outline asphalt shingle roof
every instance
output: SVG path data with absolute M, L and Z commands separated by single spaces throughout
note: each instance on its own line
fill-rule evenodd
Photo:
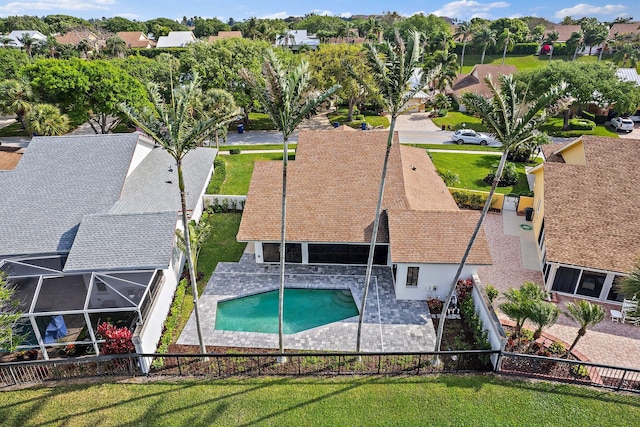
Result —
M 118 200 L 139 135 L 135 134 L 50 137 L 34 137 L 15 170 L 3 172 L 0 190 L 0 221 L 4 226 L 0 238 L 0 255 L 62 253 L 70 251 L 79 223 L 84 215 L 105 212 Z
M 91 271 L 110 270 L 122 268 L 131 269 L 146 269 L 165 268 L 169 265 L 177 219 L 177 211 L 136 214 L 112 215 L 108 214 L 87 215 L 83 219 L 64 267 L 64 272 L 79 271 Z

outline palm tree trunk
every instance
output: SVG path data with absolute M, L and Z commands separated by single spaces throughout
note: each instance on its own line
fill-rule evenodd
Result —
M 485 45 L 483 50 L 481 60 L 481 64 L 485 63 L 484 62 L 486 50 L 487 46 Z
M 568 359 L 581 337 L 586 334 L 586 329 L 580 328 L 577 335 L 564 357 Z
M 282 363 L 286 362 L 286 358 L 284 355 L 284 337 L 283 326 L 284 304 L 285 278 L 285 267 L 286 243 L 285 238 L 286 216 L 286 189 L 287 177 L 288 155 L 288 138 L 285 138 L 283 142 L 283 158 L 282 181 L 282 204 L 281 209 L 282 211 L 281 226 L 280 259 L 280 283 L 278 309 L 278 323 L 279 347 L 280 357 L 278 358 L 278 362 Z
M 550 62 L 551 62 L 553 54 L 553 53 L 554 48 L 552 44 L 550 47 L 549 63 Z
M 575 51 L 574 52 L 572 60 L 575 61 L 576 59 L 577 54 L 579 47 L 580 46 L 576 47 Z
M 396 117 L 392 115 L 389 131 L 387 146 L 383 166 L 378 198 L 373 227 L 366 271 L 363 294 L 358 324 L 357 332 L 356 353 L 360 353 L 361 347 L 362 329 L 368 292 L 374 259 L 377 236 L 381 213 L 381 208 L 385 184 L 389 158 L 393 140 L 393 134 L 396 122 Z
M 505 43 L 503 51 L 502 64 L 503 66 L 505 62 L 505 60 L 506 54 L 508 45 L 509 44 Z
M 464 65 L 464 58 L 466 46 L 466 42 L 464 42 L 463 45 L 461 56 L 461 64 L 460 68 L 462 69 Z
M 193 298 L 195 319 L 201 354 L 206 354 L 206 348 L 204 343 L 202 330 L 201 326 L 199 309 L 198 304 L 198 298 L 197 281 L 194 264 L 191 254 L 191 248 L 188 224 L 187 220 L 186 199 L 186 195 L 183 176 L 181 160 L 177 160 L 177 164 L 178 182 L 181 200 L 182 215 L 183 231 L 185 243 L 185 255 L 188 266 Z
M 446 316 L 446 311 L 450 305 L 456 286 L 476 238 L 483 224 L 484 219 L 492 203 L 492 199 L 497 187 L 505 166 L 508 153 L 508 149 L 502 153 L 498 168 L 490 191 L 482 211 L 468 245 L 463 256 L 451 286 L 450 290 L 444 303 L 441 317 L 438 323 L 438 329 L 436 339 L 435 351 L 440 351 L 442 338 Z

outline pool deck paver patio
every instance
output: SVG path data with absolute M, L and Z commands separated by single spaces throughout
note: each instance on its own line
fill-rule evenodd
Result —
M 387 267 L 374 267 L 368 296 L 363 329 L 361 350 L 365 352 L 422 351 L 433 351 L 435 343 L 435 331 L 425 301 L 396 301 L 393 287 L 391 269 Z M 236 347 L 278 349 L 278 334 L 273 334 L 215 330 L 215 321 L 217 301 L 279 289 L 280 279 L 279 264 L 257 264 L 251 254 L 245 253 L 239 263 L 220 263 L 208 283 L 199 301 L 205 345 Z M 358 266 L 317 266 L 288 264 L 286 268 L 286 288 L 350 289 L 356 303 L 360 307 L 363 294 L 365 268 Z M 283 337 L 285 348 L 292 350 L 355 351 L 358 316 Z M 194 319 L 192 314 L 176 344 L 194 345 L 198 343 Z

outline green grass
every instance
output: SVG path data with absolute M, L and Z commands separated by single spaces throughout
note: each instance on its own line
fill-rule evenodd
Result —
M 31 136 L 26 130 L 21 128 L 23 127 L 21 125 L 18 121 L 0 129 L 0 137 L 1 137 Z
M 486 132 L 487 128 L 482 123 L 481 119 L 465 113 L 459 112 L 448 112 L 448 114 L 444 117 L 433 118 L 432 120 L 435 125 L 439 127 L 443 125 L 448 129 L 454 130 L 463 128 L 463 123 L 465 128 L 473 129 L 479 132 Z
M 355 120 L 355 114 L 354 117 L 354 121 L 350 122 L 347 122 L 348 110 L 347 108 L 339 108 L 339 109 L 327 115 L 329 122 L 333 123 L 337 121 L 341 125 L 345 124 L 349 126 L 357 129 L 361 129 L 361 124 L 363 120 Z M 390 124 L 387 118 L 383 116 L 377 115 L 368 115 L 364 114 L 364 119 L 370 127 L 376 127 L 381 126 L 385 128 L 388 128 Z
M 559 117 L 552 117 L 546 120 L 544 125 L 540 127 L 540 130 L 552 136 L 569 137 L 577 137 L 583 135 L 591 135 L 617 138 L 620 136 L 609 127 L 603 125 L 599 125 L 592 131 L 577 130 L 565 131 L 562 130 L 563 124 L 563 118 Z
M 505 61 L 505 65 L 512 65 L 517 67 L 518 71 L 520 71 L 546 67 L 549 63 L 548 56 L 528 55 L 510 55 L 508 52 Z M 480 64 L 481 54 L 465 54 L 464 61 L 464 66 L 462 69 L 462 74 L 469 74 L 475 64 Z M 491 55 L 487 54 L 485 57 L 484 64 L 502 65 L 502 54 L 495 54 Z M 595 55 L 588 56 L 579 56 L 576 60 L 580 62 L 597 62 L 599 56 Z M 554 55 L 551 61 L 571 61 L 573 56 L 558 56 Z M 603 61 L 607 58 L 603 56 Z M 458 60 L 460 62 L 460 54 Z
M 246 195 L 248 191 L 251 178 L 253 171 L 255 161 L 266 160 L 282 160 L 282 153 L 255 153 L 253 154 L 225 155 L 220 157 L 226 162 L 226 178 L 220 190 L 220 194 L 233 195 Z M 294 155 L 290 154 L 288 159 L 293 159 Z
M 535 381 L 527 382 L 490 376 L 456 376 L 445 375 L 422 377 L 369 377 L 237 379 L 118 384 L 105 383 L 28 389 L 0 393 L 0 419 L 5 426 L 73 425 L 198 426 L 202 425 L 233 426 L 263 425 L 269 426 L 307 425 L 324 426 L 361 425 L 502 426 L 560 425 L 591 426 L 600 425 L 623 426 L 637 425 L 640 415 L 638 396 L 569 385 Z
M 260 144 L 258 145 L 220 145 L 220 151 L 229 151 L 230 149 L 237 148 L 241 150 L 242 152 L 246 151 L 267 150 L 278 150 L 283 151 L 283 144 Z M 288 149 L 291 150 L 297 147 L 297 143 L 288 143 Z
M 246 246 L 246 243 L 241 243 L 236 241 L 236 236 L 240 223 L 241 217 L 241 213 L 218 213 L 209 215 L 209 222 L 211 226 L 211 233 L 203 245 L 199 254 L 198 263 L 198 271 L 204 273 L 203 277 L 198 283 L 198 289 L 200 295 L 219 262 L 235 262 L 239 261 Z M 193 308 L 193 299 L 187 296 L 182 304 L 182 308 L 175 338 L 178 337 L 190 315 Z M 190 294 L 190 287 L 187 292 Z
M 497 152 L 501 152 L 501 147 L 494 147 L 475 145 L 471 145 L 467 144 L 463 145 L 459 145 L 452 143 L 450 144 L 405 144 L 412 146 L 429 150 L 445 150 L 468 151 L 478 151 Z
M 245 130 L 276 130 L 271 119 L 268 114 L 255 112 L 251 112 L 253 113 L 249 113 L 249 121 L 246 127 L 245 125 Z M 229 127 L 230 131 L 237 131 L 237 123 L 234 123 Z
M 445 153 L 431 152 L 430 155 L 437 170 L 442 171 L 450 170 L 459 175 L 460 181 L 455 187 L 484 191 L 489 191 L 491 186 L 483 181 L 483 178 L 492 170 L 494 165 L 499 161 L 499 157 L 494 155 L 483 155 L 456 153 Z M 524 164 L 516 163 L 518 174 L 518 181 L 515 186 L 503 187 L 498 187 L 496 191 L 503 194 L 516 193 L 524 193 L 529 192 L 529 189 L 524 168 Z

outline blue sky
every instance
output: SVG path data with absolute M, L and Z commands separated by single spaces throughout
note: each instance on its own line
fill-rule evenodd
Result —
M 586 4 L 573 0 L 521 0 L 501 1 L 479 0 L 436 1 L 422 0 L 385 1 L 377 0 L 300 0 L 288 2 L 269 0 L 191 0 L 184 1 L 174 0 L 26 0 L 0 1 L 0 16 L 65 14 L 86 18 L 95 18 L 119 16 L 131 19 L 144 20 L 160 17 L 180 19 L 184 16 L 216 17 L 224 21 L 231 17 L 238 21 L 244 20 L 253 16 L 261 18 L 283 18 L 289 16 L 301 16 L 308 13 L 313 13 L 348 17 L 354 14 L 380 14 L 386 11 L 396 11 L 402 15 L 409 16 L 415 13 L 433 14 L 466 20 L 475 17 L 491 19 L 503 17 L 536 16 L 544 17 L 554 22 L 559 22 L 565 16 L 579 18 L 584 16 L 595 17 L 602 21 L 608 21 L 620 16 L 633 16 L 634 9 L 639 13 L 637 0 L 614 0 L 609 4 L 604 4 L 600 1 L 588 0 Z

